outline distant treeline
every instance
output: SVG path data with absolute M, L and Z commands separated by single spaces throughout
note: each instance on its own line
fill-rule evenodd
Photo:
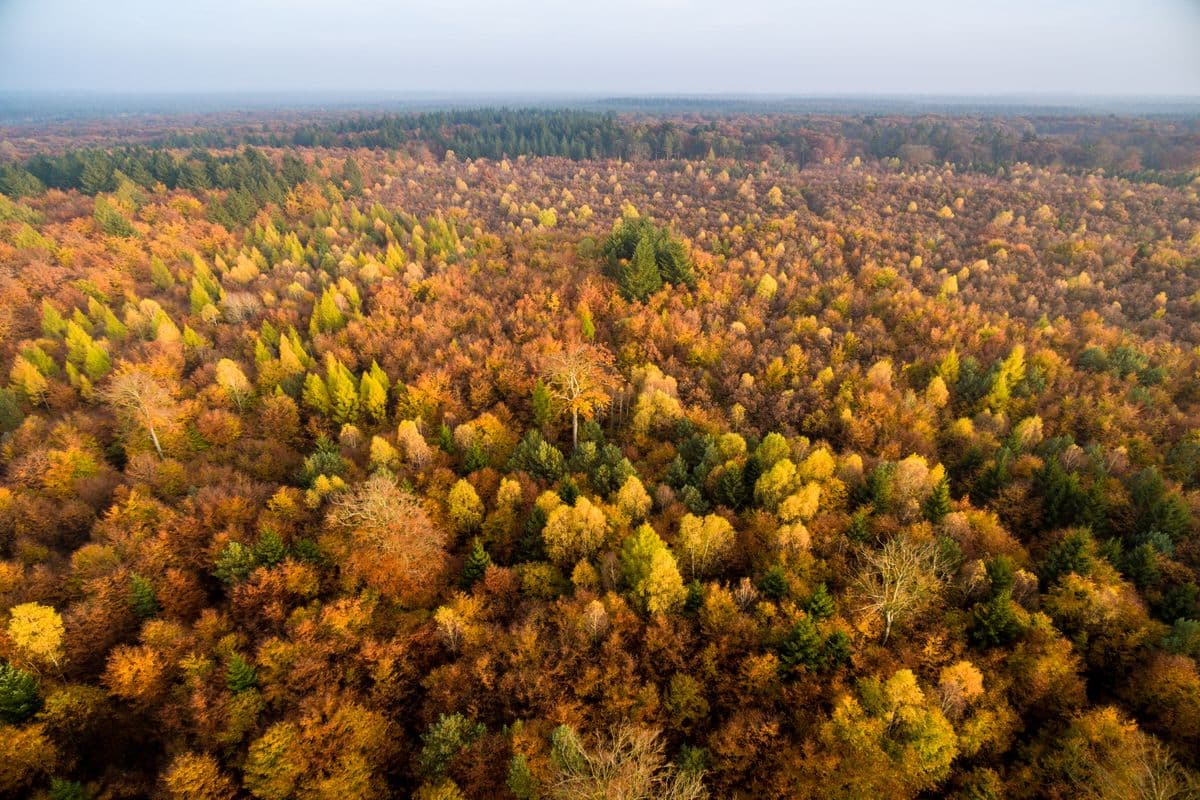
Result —
M 839 115 L 805 116 L 788 114 L 657 116 L 571 110 L 520 109 L 485 109 L 382 115 L 305 125 L 274 132 L 231 134 L 213 131 L 165 136 L 157 144 L 171 147 L 226 147 L 238 145 L 397 148 L 426 147 L 439 158 L 451 151 L 462 158 L 536 156 L 564 157 L 577 160 L 618 158 L 630 160 L 688 158 L 776 159 L 802 167 L 825 158 L 861 156 L 897 160 L 905 164 L 950 162 L 964 168 L 993 171 L 1019 162 L 1076 169 L 1103 169 L 1153 180 L 1168 177 L 1157 173 L 1186 173 L 1200 166 L 1200 119 L 1159 120 L 1108 116 L 1047 117 Z
M 0 167 L 0 190 L 11 195 L 37 194 L 45 187 L 80 190 L 90 194 L 113 189 L 117 171 L 144 187 L 159 181 L 171 188 L 226 188 L 249 193 L 261 201 L 307 176 L 301 161 L 288 156 L 277 171 L 260 152 L 250 149 L 236 155 L 214 156 L 207 149 L 270 147 L 333 147 L 426 150 L 441 159 L 451 152 L 461 158 L 547 157 L 636 160 L 725 158 L 806 166 L 827 159 L 862 157 L 890 160 L 899 167 L 950 162 L 963 169 L 997 172 L 1019 162 L 1075 170 L 1105 170 L 1139 180 L 1181 184 L 1193 178 L 1200 163 L 1200 121 L 1115 117 L 1019 117 L 726 115 L 657 117 L 576 110 L 484 109 L 367 116 L 257 130 L 210 129 L 167 133 L 141 147 L 67 152 L 57 156 L 37 155 L 23 163 Z

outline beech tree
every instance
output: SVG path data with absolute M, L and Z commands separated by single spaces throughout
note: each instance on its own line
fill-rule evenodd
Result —
M 590 344 L 578 343 L 569 343 L 545 358 L 542 369 L 546 384 L 553 398 L 562 405 L 572 418 L 572 448 L 578 448 L 579 416 L 589 419 L 597 412 L 606 409 L 611 400 L 611 392 L 616 385 L 616 379 L 611 371 L 612 359 L 607 350 Z
M 327 525 L 334 537 L 329 543 L 338 552 L 349 575 L 361 580 L 376 590 L 403 601 L 410 601 L 427 594 L 434 588 L 430 578 L 442 569 L 448 537 L 433 524 L 417 499 L 410 493 L 401 490 L 390 476 L 377 473 L 352 490 L 336 496 L 327 518 Z

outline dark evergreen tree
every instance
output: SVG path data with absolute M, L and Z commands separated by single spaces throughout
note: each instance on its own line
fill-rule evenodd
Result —
M 934 487 L 931 493 L 924 503 L 923 512 L 926 519 L 936 524 L 940 522 L 952 510 L 949 479 L 944 476 Z
M 130 600 L 135 614 L 140 618 L 145 619 L 155 616 L 159 610 L 159 606 L 153 586 L 147 579 L 135 574 L 131 578 Z
M 805 605 L 805 609 L 809 616 L 817 620 L 824 620 L 832 617 L 836 610 L 836 604 L 833 598 L 829 593 L 826 584 L 822 582 L 817 587 Z
M 781 565 L 773 565 L 763 574 L 758 583 L 758 587 L 764 596 L 776 600 L 780 599 L 788 593 L 788 582 L 786 573 Z
M 621 267 L 620 289 L 627 299 L 644 301 L 662 288 L 663 283 L 656 260 L 653 242 L 648 234 L 643 234 L 638 241 L 633 256 Z
M 460 577 L 460 584 L 463 588 L 468 589 L 481 579 L 491 563 L 491 559 L 479 538 L 475 537 L 472 541 L 472 545 L 464 564 Z
M 228 689 L 235 694 L 249 690 L 257 685 L 257 675 L 255 667 L 239 654 L 234 654 L 229 661 L 226 673 L 226 684 Z
M 343 183 L 348 187 L 349 194 L 355 196 L 362 195 L 364 188 L 364 180 L 360 168 L 355 159 L 351 156 L 347 156 L 343 165 L 342 174 Z
M 791 675 L 802 668 L 816 670 L 821 666 L 823 641 L 814 623 L 808 617 L 803 617 L 794 624 L 778 648 L 781 669 L 785 675 Z
M 41 705 L 38 693 L 38 682 L 36 677 L 7 663 L 0 663 L 0 718 L 8 723 L 14 724 L 24 721 L 37 712 Z

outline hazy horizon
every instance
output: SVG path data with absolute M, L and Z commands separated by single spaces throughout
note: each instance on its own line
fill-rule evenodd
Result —
M 144 0 L 124 0 L 80 7 L 58 0 L 0 0 L 0 91 L 37 94 L 78 93 L 153 95 L 299 93 L 305 94 L 666 96 L 1059 98 L 1064 97 L 1159 98 L 1200 97 L 1200 4 L 1187 0 L 1149 0 L 1135 8 L 1118 0 L 1068 0 L 1050 7 L 1032 0 L 1015 0 L 1003 5 L 933 0 L 903 6 L 872 0 L 788 3 L 771 0 L 748 0 L 735 6 L 710 0 L 614 0 L 600 11 L 559 0 L 532 0 L 521 5 L 463 0 L 409 7 L 368 0 L 335 8 L 315 0 L 248 0 L 239 4 L 210 0 L 167 6 Z

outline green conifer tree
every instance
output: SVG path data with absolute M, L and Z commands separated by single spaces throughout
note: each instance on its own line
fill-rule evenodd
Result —
M 479 538 L 475 537 L 472 541 L 472 546 L 464 565 L 460 578 L 460 585 L 464 588 L 468 589 L 483 576 L 488 566 L 492 563 L 491 559 Z
M 662 288 L 662 277 L 657 263 L 653 240 L 649 232 L 644 231 L 639 239 L 632 258 L 624 265 L 621 275 L 621 289 L 626 298 L 643 301 Z

